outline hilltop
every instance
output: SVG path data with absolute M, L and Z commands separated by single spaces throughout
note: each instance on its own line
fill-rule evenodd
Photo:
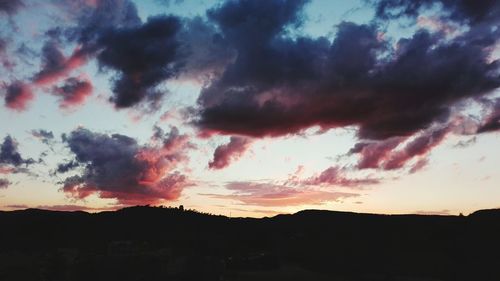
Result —
M 230 218 L 174 208 L 159 208 L 140 206 L 98 213 L 52 211 L 33 209 L 0 213 L 0 280 L 269 280 L 500 280 L 500 273 L 496 270 L 500 264 L 500 210 L 481 210 L 465 216 L 383 215 L 311 210 L 307 210 L 292 214 L 259 219 L 249 218 Z

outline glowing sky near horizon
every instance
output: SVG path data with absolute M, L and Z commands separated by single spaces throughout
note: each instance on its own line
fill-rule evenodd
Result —
M 179 206 L 222 215 L 259 217 L 308 209 L 321 209 L 377 213 L 424 213 L 455 214 L 500 207 L 500 103 L 499 38 L 500 4 L 495 1 L 472 4 L 465 0 L 449 5 L 443 0 L 422 0 L 416 10 L 409 10 L 409 1 L 376 0 L 342 1 L 230 1 L 186 0 L 182 1 L 82 0 L 14 0 L 0 3 L 0 210 L 31 208 L 96 211 L 140 204 Z

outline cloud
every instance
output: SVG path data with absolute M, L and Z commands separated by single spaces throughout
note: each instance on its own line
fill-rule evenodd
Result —
M 191 146 L 186 135 L 181 135 L 175 127 L 167 134 L 157 134 L 160 138 L 155 145 L 139 145 L 135 139 L 119 134 L 110 135 L 95 133 L 80 127 L 64 137 L 64 141 L 76 158 L 70 162 L 65 164 L 64 168 L 58 167 L 59 172 L 68 171 L 81 166 L 82 172 L 76 175 L 67 177 L 63 182 L 62 190 L 72 197 L 82 199 L 94 193 L 102 198 L 114 198 L 121 204 L 127 205 L 142 204 L 153 204 L 168 200 L 176 200 L 181 194 L 182 190 L 190 184 L 186 176 L 180 173 L 177 168 L 188 160 L 186 152 Z
M 64 163 L 60 163 L 58 164 L 55 172 L 58 173 L 65 173 L 70 171 L 80 166 L 80 163 L 77 161 L 71 161 Z
M 30 86 L 24 83 L 17 81 L 15 81 L 5 88 L 5 92 L 6 90 L 5 99 L 4 97 L 6 107 L 18 111 L 23 111 L 27 109 L 28 104 L 34 97 Z
M 350 150 L 349 154 L 356 154 L 360 157 L 356 167 L 357 169 L 378 168 L 385 170 L 394 170 L 404 168 L 408 162 L 417 157 L 426 156 L 434 147 L 438 146 L 453 129 L 451 125 L 439 126 L 416 133 L 414 137 L 410 138 L 395 137 L 385 140 L 381 140 L 369 142 L 362 142 L 358 143 Z M 426 161 L 421 159 L 410 168 L 410 173 L 416 172 L 425 166 Z
M 415 214 L 420 215 L 439 215 L 446 216 L 451 215 L 451 211 L 447 209 L 442 209 L 444 210 L 434 211 L 416 211 Z
M 7 0 L 3 1 L 0 1 L 0 13 L 4 13 L 8 15 L 12 15 L 16 13 L 19 9 L 25 6 L 22 0 Z
M 76 26 L 68 29 L 69 39 L 75 40 L 82 46 L 82 50 L 86 53 L 95 53 L 98 49 L 98 40 L 106 31 L 111 30 L 125 28 L 138 27 L 141 23 L 135 4 L 131 1 L 127 0 L 99 0 L 93 5 L 89 5 L 85 3 L 76 7 L 72 1 L 66 3 L 64 7 L 69 13 L 76 11 L 77 22 Z
M 4 55 L 7 49 L 8 44 L 6 39 L 4 38 L 0 38 L 0 55 Z
M 476 143 L 477 139 L 477 137 L 475 136 L 466 140 L 462 140 L 458 142 L 453 146 L 456 148 L 464 148 L 472 145 Z
M 117 29 L 106 32 L 99 40 L 99 45 L 102 49 L 97 58 L 101 67 L 113 70 L 117 72 L 113 88 L 114 95 L 111 100 L 117 108 L 130 107 L 144 100 L 148 101 L 154 105 L 162 94 L 154 88 L 161 82 L 176 75 L 179 67 L 176 63 L 179 44 L 175 37 L 181 26 L 180 22 L 176 17 L 168 16 L 160 16 L 151 18 L 142 26 L 123 29 Z
M 410 168 L 409 173 L 411 174 L 415 173 L 421 170 L 427 166 L 429 162 L 428 158 L 424 158 L 426 157 L 420 159 Z
M 36 85 L 50 85 L 68 76 L 73 70 L 79 68 L 88 61 L 86 55 L 78 46 L 68 58 L 63 54 L 55 40 L 49 40 L 44 45 L 42 49 L 42 69 L 37 73 L 35 75 L 33 79 Z
M 404 16 L 412 18 L 416 18 L 423 10 L 429 10 L 437 5 L 441 5 L 441 8 L 446 12 L 442 12 L 440 16 L 445 19 L 462 23 L 477 24 L 490 21 L 498 21 L 498 17 L 500 14 L 500 5 L 498 1 L 492 0 L 477 1 L 461 0 L 452 1 L 444 0 L 367 0 L 375 6 L 376 10 L 376 16 L 384 20 L 398 18 Z
M 13 209 L 23 209 L 30 208 L 27 205 L 23 204 L 12 204 L 8 205 L 4 205 L 3 207 Z
M 482 97 L 500 86 L 500 79 L 497 73 L 499 63 L 490 59 L 490 48 L 498 38 L 497 31 L 477 27 L 451 38 L 442 33 L 421 29 L 408 38 L 400 38 L 395 45 L 379 37 L 380 29 L 376 23 L 361 25 L 349 22 L 339 23 L 334 41 L 324 38 L 294 37 L 286 36 L 286 29 L 300 25 L 302 1 L 268 1 L 264 3 L 249 1 L 229 1 L 209 11 L 207 16 L 220 28 L 222 37 L 237 53 L 236 59 L 226 67 L 221 76 L 211 82 L 202 90 L 193 122 L 202 132 L 259 137 L 296 134 L 315 125 L 325 129 L 353 126 L 358 127 L 358 137 L 362 139 L 379 140 L 397 137 L 409 137 L 438 123 L 447 123 L 453 106 L 466 99 Z
M 380 183 L 379 179 L 369 177 L 363 178 L 354 178 L 348 177 L 346 169 L 336 167 L 330 167 L 326 169 L 319 174 L 306 178 L 301 177 L 304 167 L 300 165 L 295 172 L 289 176 L 289 178 L 281 183 L 277 182 L 238 181 L 226 183 L 225 188 L 232 193 L 228 194 L 201 194 L 213 198 L 235 200 L 247 205 L 268 206 L 293 206 L 300 205 L 321 204 L 359 196 L 359 194 L 350 192 L 341 192 L 325 190 L 326 187 L 359 188 Z
M 56 211 L 63 211 L 67 212 L 78 211 L 91 211 L 89 212 L 106 211 L 116 210 L 123 206 L 118 205 L 109 207 L 92 207 L 81 205 L 66 204 L 64 205 L 39 205 L 32 207 L 29 206 L 24 204 L 13 204 L 9 205 L 5 205 L 2 207 L 6 208 L 13 209 L 24 209 L 33 208 L 45 210 Z
M 491 111 L 490 113 L 486 115 L 486 116 L 480 125 L 477 129 L 477 132 L 480 133 L 492 132 L 500 130 L 500 98 L 497 98 L 492 102 Z
M 11 55 L 8 52 L 9 43 L 9 39 L 0 37 L 0 63 L 4 68 L 7 72 L 12 72 L 13 69 L 16 65 L 16 63 L 12 61 Z
M 82 205 L 78 205 L 67 204 L 63 205 L 39 205 L 34 208 L 39 209 L 54 211 L 62 211 L 66 212 L 79 211 L 87 211 L 91 212 L 106 211 L 110 211 L 119 209 L 122 206 L 116 205 L 118 206 L 108 207 L 91 207 Z M 27 207 L 23 207 L 21 208 L 25 208 Z
M 15 173 L 16 169 L 12 167 L 1 166 L 0 164 L 0 174 L 6 174 Z
M 137 14 L 137 10 L 134 3 L 128 0 L 101 0 L 97 1 L 59 1 L 55 4 L 66 14 L 66 21 L 74 21 L 76 23 L 73 27 L 70 23 L 65 27 L 59 27 L 50 30 L 46 32 L 48 39 L 41 50 L 42 65 L 41 69 L 34 75 L 33 80 L 34 84 L 44 86 L 53 84 L 68 77 L 72 71 L 81 67 L 90 59 L 94 58 L 105 46 L 102 38 L 105 37 L 121 28 L 125 28 L 139 25 L 141 22 Z M 78 43 L 69 56 L 63 55 L 61 43 L 68 43 L 73 42 Z M 66 83 L 71 82 L 73 78 L 69 78 Z M 66 41 L 59 39 L 64 36 Z M 64 102 L 62 106 L 67 106 Z
M 368 185 L 372 185 L 380 183 L 380 179 L 369 178 L 357 179 L 353 178 L 349 178 L 345 175 L 345 171 L 338 167 L 333 166 L 326 169 L 318 175 L 302 181 L 300 181 L 300 184 L 305 185 L 319 186 L 323 185 L 330 186 L 353 187 L 362 187 Z
M 0 178 L 0 189 L 4 189 L 8 187 L 10 187 L 8 186 L 12 183 L 8 180 L 3 178 Z
M 81 105 L 85 102 L 86 98 L 92 94 L 93 87 L 89 79 L 84 79 L 81 80 L 77 78 L 72 77 L 65 80 L 63 85 L 59 87 L 54 87 L 51 92 L 60 99 L 59 106 L 64 109 L 69 108 L 75 107 Z
M 112 89 L 113 95 L 109 100 L 118 108 L 125 108 L 135 106 L 145 102 L 152 109 L 157 109 L 164 92 L 156 88 L 164 80 L 177 76 L 182 65 L 181 54 L 178 50 L 180 46 L 177 35 L 182 26 L 182 20 L 176 17 L 163 15 L 149 18 L 144 24 L 140 19 L 135 4 L 128 0 L 103 0 L 90 3 L 83 1 L 78 2 L 64 1 L 57 4 L 77 24 L 50 30 L 48 34 L 49 39 L 45 44 L 42 50 L 42 69 L 34 76 L 34 82 L 38 85 L 49 85 L 67 77 L 73 70 L 78 68 L 91 59 L 96 59 L 101 70 L 108 70 L 113 74 L 112 81 Z M 72 54 L 67 57 L 63 54 L 59 45 L 64 41 L 57 39 L 63 36 L 69 42 L 77 44 Z M 65 82 L 71 82 L 72 77 Z
M 272 207 L 306 205 L 318 205 L 330 202 L 338 201 L 344 199 L 358 196 L 358 194 L 352 193 L 335 192 L 323 191 L 311 188 L 305 188 L 280 185 L 266 183 L 246 182 L 230 182 L 224 187 L 233 193 L 225 195 L 219 194 L 202 194 L 213 198 L 234 200 L 246 205 L 250 205 Z
M 192 79 L 204 83 L 210 81 L 216 77 L 220 76 L 229 63 L 231 63 L 236 57 L 236 52 L 220 34 L 217 30 L 214 24 L 200 17 L 196 17 L 191 19 L 182 19 L 182 27 L 177 35 L 178 40 L 182 46 L 179 51 L 182 67 L 179 79 Z
M 450 131 L 449 127 L 444 127 L 442 128 L 438 128 L 434 130 L 430 130 L 421 134 L 406 144 L 404 148 L 400 150 L 392 152 L 387 161 L 383 164 L 383 168 L 387 170 L 391 170 L 398 169 L 402 168 L 407 162 L 417 156 L 425 155 L 431 150 L 442 142 Z
M 427 28 L 433 31 L 439 31 L 443 32 L 448 36 L 453 36 L 457 34 L 458 34 L 458 27 L 449 23 L 444 22 L 437 18 L 436 17 L 418 16 L 417 21 L 417 25 L 420 27 Z
M 155 0 L 155 2 L 159 4 L 167 7 L 174 4 L 180 4 L 185 1 L 183 0 Z
M 191 18 L 181 18 L 169 15 L 162 15 L 151 17 L 144 23 L 139 18 L 135 4 L 128 0 L 101 0 L 90 5 L 84 1 L 80 2 L 62 2 L 57 4 L 76 22 L 75 26 L 50 30 L 51 36 L 42 50 L 43 64 L 42 70 L 35 77 L 35 82 L 43 85 L 52 83 L 65 77 L 73 70 L 92 58 L 96 58 L 101 70 L 108 70 L 113 74 L 112 83 L 113 96 L 109 100 L 118 108 L 126 108 L 146 104 L 151 109 L 157 109 L 165 91 L 157 88 L 163 81 L 181 76 L 188 79 L 205 80 L 221 70 L 234 55 L 218 34 L 214 25 L 199 17 Z M 77 43 L 74 53 L 66 59 L 58 47 L 60 40 L 54 40 L 64 35 L 67 41 Z
M 10 136 L 6 136 L 3 142 L 0 147 L 0 165 L 6 164 L 7 165 L 11 165 L 15 167 L 18 167 L 22 165 L 29 165 L 35 163 L 35 162 L 32 158 L 26 159 L 23 158 L 18 151 L 18 144 L 15 139 Z
M 44 129 L 40 129 L 36 130 L 32 130 L 31 133 L 32 136 L 40 140 L 45 144 L 48 144 L 52 142 L 54 138 L 52 131 L 42 130 Z
M 222 169 L 230 165 L 230 163 L 239 159 L 249 148 L 252 141 L 251 139 L 242 137 L 232 136 L 229 143 L 221 145 L 216 148 L 214 152 L 213 160 L 209 162 L 209 169 Z
M 349 154 L 354 154 L 359 153 L 360 157 L 357 167 L 358 169 L 377 168 L 380 166 L 381 162 L 385 161 L 392 150 L 405 140 L 405 138 L 398 137 L 394 137 L 383 141 L 367 142 L 362 142 L 358 143 L 350 150 Z

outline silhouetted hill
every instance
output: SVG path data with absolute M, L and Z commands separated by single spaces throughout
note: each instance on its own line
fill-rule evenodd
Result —
M 379 215 L 327 211 L 307 210 L 292 214 L 259 219 L 247 218 L 230 218 L 171 208 L 131 207 L 112 212 L 91 213 L 81 212 L 65 212 L 30 209 L 20 211 L 0 212 L 0 280 L 382 280 L 500 280 L 500 210 L 480 210 L 468 216 Z

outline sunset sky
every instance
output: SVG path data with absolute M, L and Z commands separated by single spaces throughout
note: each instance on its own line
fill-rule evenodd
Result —
M 495 0 L 358 0 L 286 1 L 282 0 L 222 1 L 196 0 L 9 0 L 0 2 L 0 210 L 32 208 L 94 211 L 111 210 L 134 205 L 180 206 L 214 214 L 260 217 L 314 208 L 333 210 L 376 213 L 467 214 L 475 210 L 500 207 L 500 27 L 500 2 Z

